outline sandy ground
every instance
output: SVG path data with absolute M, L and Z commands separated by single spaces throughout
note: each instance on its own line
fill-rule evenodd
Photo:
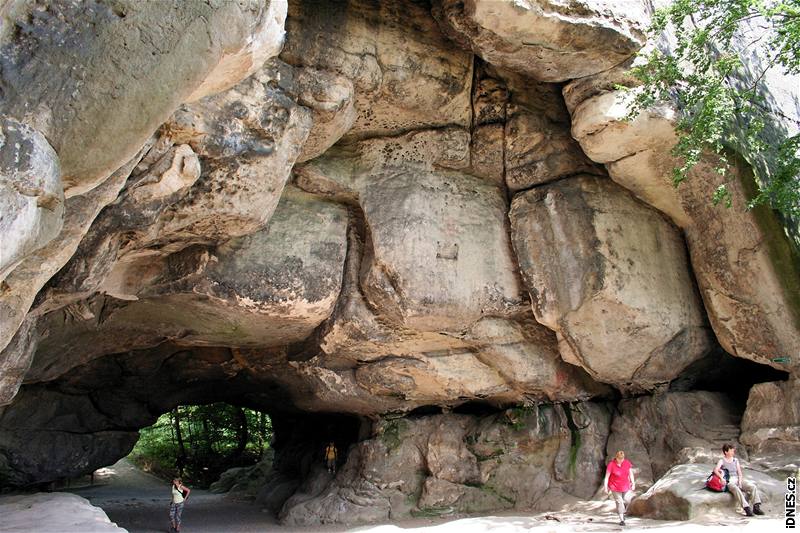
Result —
M 611 501 L 587 501 L 558 512 L 523 515 L 501 515 L 466 518 L 438 519 L 419 519 L 390 524 L 350 528 L 325 526 L 310 528 L 293 528 L 280 526 L 274 518 L 250 503 L 233 501 L 222 496 L 199 490 L 193 490 L 184 510 L 182 533 L 233 533 L 279 531 L 284 533 L 310 531 L 319 532 L 355 531 L 365 533 L 396 533 L 404 531 L 429 531 L 435 533 L 505 532 L 565 533 L 572 532 L 647 531 L 653 533 L 691 533 L 741 532 L 756 533 L 785 531 L 783 521 L 776 517 L 745 518 L 731 512 L 709 517 L 700 522 L 669 522 L 628 517 L 625 527 L 620 526 Z M 169 485 L 163 481 L 140 471 L 123 459 L 111 467 L 98 471 L 95 485 L 68 490 L 87 499 L 104 510 L 112 521 L 132 533 L 168 532 Z

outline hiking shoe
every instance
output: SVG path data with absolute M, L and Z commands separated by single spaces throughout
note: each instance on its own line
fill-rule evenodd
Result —
M 754 514 L 750 507 L 748 506 L 743 508 L 746 516 L 750 517 L 754 516 Z
M 622 519 L 619 523 L 619 525 L 624 526 L 625 526 L 625 521 L 623 520 Z
M 761 504 L 760 503 L 756 503 L 753 507 L 753 513 L 756 515 L 764 515 L 765 513 L 761 510 L 760 506 Z

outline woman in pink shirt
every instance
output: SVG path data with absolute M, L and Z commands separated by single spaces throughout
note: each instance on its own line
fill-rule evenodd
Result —
M 625 525 L 624 517 L 627 505 L 629 504 L 633 496 L 633 490 L 635 490 L 635 481 L 631 463 L 625 457 L 624 451 L 621 450 L 616 453 L 615 457 L 607 466 L 606 473 L 603 484 L 604 491 L 609 494 L 613 494 L 614 499 L 617 505 L 617 509 L 620 519 L 620 525 Z

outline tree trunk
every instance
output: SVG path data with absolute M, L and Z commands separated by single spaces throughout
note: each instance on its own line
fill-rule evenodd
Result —
M 174 430 L 178 446 L 178 456 L 176 459 L 176 465 L 180 476 L 183 476 L 183 471 L 186 464 L 186 451 L 181 431 L 179 412 L 179 407 L 176 407 L 173 411 Z
M 264 412 L 259 412 L 259 426 L 258 430 L 259 434 L 259 456 L 262 456 L 264 451 L 266 439 L 266 416 Z

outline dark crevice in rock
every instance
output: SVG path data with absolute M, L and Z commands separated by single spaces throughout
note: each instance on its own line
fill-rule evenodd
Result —
M 529 191 L 544 188 L 560 182 L 584 176 L 591 176 L 610 179 L 606 173 L 595 173 L 588 171 L 583 171 L 566 175 L 556 178 L 544 183 L 533 185 L 513 191 L 512 198 Z M 647 203 L 642 205 L 647 205 L 650 207 Z
M 731 356 L 721 348 L 717 347 L 707 356 L 689 365 L 678 378 L 672 381 L 669 386 L 670 392 L 685 392 L 693 390 L 701 390 L 728 393 L 744 411 L 750 389 L 754 384 L 768 382 L 785 381 L 789 378 L 789 374 L 765 365 L 748 360 Z
M 311 493 L 307 496 L 315 496 L 332 481 L 333 476 L 326 471 L 325 458 L 325 448 L 332 441 L 337 449 L 337 469 L 344 465 L 354 444 L 364 438 L 365 428 L 371 425 L 367 420 L 342 414 L 306 413 L 302 414 L 271 416 L 274 434 L 271 446 L 275 453 L 272 468 L 260 492 L 263 496 L 258 501 L 276 516 L 280 512 L 287 500 L 294 496 L 295 500 L 301 498 L 303 493 Z
M 498 411 L 498 407 L 487 402 L 481 401 L 468 401 L 457 406 L 452 409 L 452 413 L 456 414 L 481 415 L 486 415 L 495 413 Z
M 405 415 L 407 418 L 411 418 L 438 414 L 442 414 L 443 410 L 442 406 L 432 405 L 427 405 L 418 407 L 410 411 Z

